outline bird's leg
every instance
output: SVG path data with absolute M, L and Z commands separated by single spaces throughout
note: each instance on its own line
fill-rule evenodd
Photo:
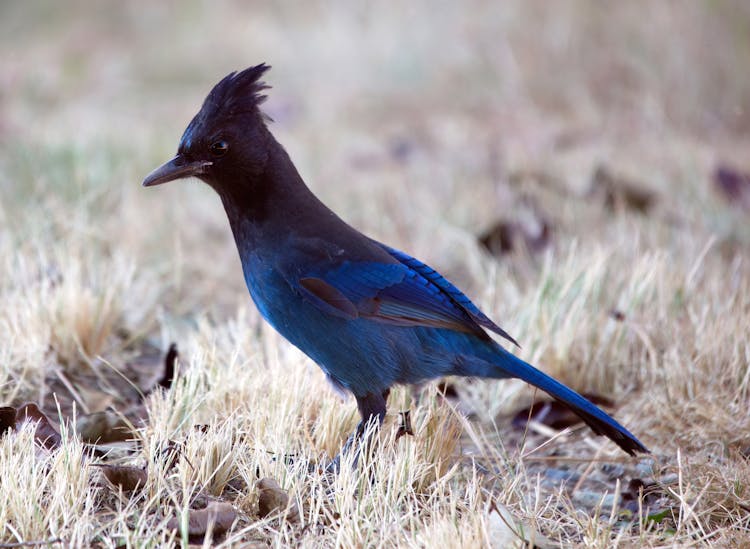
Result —
M 356 395 L 356 399 L 361 419 L 354 432 L 350 435 L 339 453 L 328 466 L 328 471 L 337 472 L 340 470 L 340 461 L 342 456 L 354 451 L 354 456 L 352 462 L 356 468 L 363 446 L 365 448 L 369 440 L 363 440 L 363 437 L 368 430 L 368 427 L 373 424 L 378 428 L 382 425 L 386 414 L 386 403 L 391 389 L 387 389 L 380 394 L 374 393 L 370 393 L 361 397 Z M 376 432 L 375 428 L 371 432 Z

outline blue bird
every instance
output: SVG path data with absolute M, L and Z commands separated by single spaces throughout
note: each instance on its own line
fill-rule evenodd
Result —
M 338 217 L 309 190 L 288 155 L 266 127 L 268 119 L 260 109 L 268 86 L 260 79 L 270 66 L 262 64 L 226 76 L 213 88 L 183 134 L 175 157 L 148 175 L 142 183 L 146 187 L 194 176 L 209 184 L 221 197 L 239 253 L 247 286 L 260 313 L 277 331 L 317 363 L 335 386 L 354 395 L 362 419 L 350 442 L 360 436 L 368 422 L 383 423 L 389 389 L 396 384 L 412 384 L 448 375 L 501 379 L 517 377 L 544 391 L 573 410 L 596 434 L 607 436 L 629 454 L 649 451 L 627 429 L 579 394 L 505 350 L 487 334 L 493 332 L 516 344 L 514 340 L 437 271 L 407 254 L 365 236 Z

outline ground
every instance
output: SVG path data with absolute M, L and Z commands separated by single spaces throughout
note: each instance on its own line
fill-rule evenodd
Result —
M 564 2 L 368 3 L 114 2 L 4 3 L 0 9 L 0 397 L 4 435 L 0 441 L 0 545 L 25 542 L 104 547 L 204 543 L 226 546 L 459 547 L 494 546 L 585 547 L 740 546 L 750 545 L 750 342 L 750 174 L 750 12 L 746 2 Z M 580 391 L 609 401 L 610 409 L 653 453 L 633 459 L 577 423 L 527 411 L 545 396 L 516 381 L 449 380 L 394 392 L 376 456 L 331 477 L 322 468 L 356 424 L 356 406 L 330 389 L 319 369 L 263 323 L 248 296 L 224 213 L 211 189 L 195 181 L 141 189 L 144 174 L 173 155 L 182 131 L 212 85 L 228 72 L 261 62 L 272 64 L 267 112 L 274 120 L 272 128 L 313 190 L 349 223 L 439 268 L 521 344 L 517 354 Z M 173 383 L 164 377 L 164 356 L 172 342 L 180 350 Z M 400 413 L 409 410 L 413 435 L 399 436 Z M 44 417 L 23 403 L 37 404 L 51 423 L 22 420 Z

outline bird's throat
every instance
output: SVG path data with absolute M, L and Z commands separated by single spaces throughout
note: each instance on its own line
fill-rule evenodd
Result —
M 275 142 L 276 147 L 269 151 L 268 163 L 262 173 L 255 175 L 246 173 L 232 182 L 223 182 L 215 187 L 221 198 L 240 253 L 244 247 L 258 248 L 262 246 L 271 246 L 284 240 L 290 231 L 303 228 L 318 219 L 325 212 L 331 212 L 313 194 L 304 182 L 284 149 Z

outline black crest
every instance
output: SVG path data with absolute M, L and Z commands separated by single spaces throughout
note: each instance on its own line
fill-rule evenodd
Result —
M 206 98 L 200 111 L 193 119 L 185 130 L 179 146 L 180 150 L 190 147 L 196 135 L 200 136 L 204 127 L 215 121 L 238 115 L 247 114 L 258 115 L 262 121 L 270 121 L 270 118 L 260 111 L 259 106 L 268 97 L 261 92 L 271 87 L 261 80 L 263 75 L 271 66 L 262 63 L 238 72 L 232 72 L 215 85 Z
M 232 72 L 215 85 L 205 100 L 202 110 L 209 116 L 214 114 L 233 115 L 256 112 L 258 107 L 267 97 L 261 93 L 271 87 L 261 80 L 263 74 L 270 69 L 269 65 L 262 63 L 238 72 Z

